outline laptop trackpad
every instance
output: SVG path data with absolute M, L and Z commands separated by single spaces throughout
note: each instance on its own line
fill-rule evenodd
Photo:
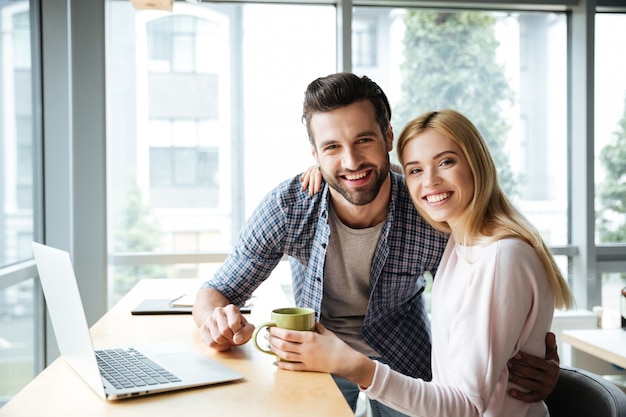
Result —
M 179 370 L 187 368 L 191 370 L 208 366 L 213 364 L 209 360 L 193 352 L 181 352 L 179 353 L 166 353 L 153 355 L 153 358 L 158 361 L 158 363 L 168 369 L 174 369 Z
M 180 378 L 185 379 L 194 379 L 211 380 L 216 382 L 233 380 L 242 378 L 243 376 L 223 365 L 217 362 L 211 360 L 194 351 L 191 350 L 183 352 L 157 353 L 151 355 L 153 359 Z

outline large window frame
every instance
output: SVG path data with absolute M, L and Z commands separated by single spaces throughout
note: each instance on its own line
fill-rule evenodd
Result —
M 89 324 L 93 324 L 108 309 L 107 274 L 109 265 L 133 265 L 151 263 L 209 263 L 222 261 L 228 255 L 224 253 L 119 254 L 107 253 L 106 172 L 106 93 L 105 55 L 106 19 L 106 5 L 109 0 L 55 2 L 31 0 L 32 28 L 35 55 L 33 59 L 33 90 L 37 105 L 41 104 L 33 130 L 38 146 L 34 162 L 35 178 L 35 239 L 71 251 Z M 568 157 L 570 208 L 570 245 L 552 248 L 554 254 L 568 256 L 572 288 L 580 309 L 589 309 L 601 303 L 601 273 L 626 270 L 626 244 L 596 245 L 594 240 L 595 222 L 594 192 L 594 21 L 596 12 L 626 12 L 623 2 L 618 0 L 586 1 L 567 0 L 546 2 L 541 0 L 482 2 L 462 1 L 409 1 L 342 0 L 335 2 L 321 0 L 320 4 L 337 4 L 338 70 L 350 71 L 352 67 L 352 6 L 368 6 L 433 7 L 567 11 L 569 22 L 568 124 L 570 153 Z M 32 259 L 18 264 L 0 267 L 0 289 L 37 276 Z M 43 298 L 35 285 L 37 304 L 40 308 L 41 334 L 46 334 L 46 343 L 41 348 L 39 370 L 56 357 L 56 343 L 44 320 Z
M 529 1 L 521 2 L 504 0 L 490 3 L 458 0 L 447 0 L 436 2 L 419 0 L 408 3 L 404 1 L 342 0 L 337 3 L 337 35 L 338 71 L 352 71 L 352 39 L 353 6 L 416 7 L 429 7 L 459 9 L 484 9 L 539 11 L 566 11 L 568 16 L 568 139 L 569 147 L 568 164 L 569 212 L 569 244 L 551 247 L 554 255 L 568 257 L 570 282 L 577 301 L 577 308 L 590 310 L 594 306 L 601 304 L 601 271 L 615 270 L 615 259 L 626 262 L 626 245 L 603 245 L 602 249 L 595 245 L 594 168 L 593 130 L 594 122 L 593 88 L 594 22 L 596 12 L 626 12 L 626 8 L 616 0 L 598 1 Z M 113 265 L 121 265 L 168 262 L 182 262 L 183 258 L 203 259 L 201 255 L 173 254 L 112 254 Z M 611 252 L 611 267 L 606 262 L 606 257 L 601 255 L 607 251 Z M 225 254 L 211 254 L 211 259 L 224 259 Z M 313 3 L 326 4 L 336 4 L 331 1 L 321 1 Z M 299 3 L 286 1 L 283 3 Z

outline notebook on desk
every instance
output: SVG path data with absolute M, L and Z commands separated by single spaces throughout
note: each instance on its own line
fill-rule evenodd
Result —
M 192 314 L 193 305 L 195 296 L 191 294 L 184 294 L 173 299 L 154 299 L 150 298 L 142 300 L 140 303 L 131 310 L 131 314 L 136 315 L 160 315 L 183 314 Z M 252 296 L 244 305 L 240 307 L 240 312 L 243 314 L 250 314 L 253 306 L 254 298 Z
M 72 263 L 68 252 L 33 242 L 32 246 L 48 310 L 61 355 L 76 372 L 103 398 L 113 400 L 226 382 L 242 379 L 242 375 L 219 363 L 212 361 L 193 350 L 179 343 L 171 343 L 143 345 L 135 347 L 119 347 L 95 350 L 89 330 Z M 125 380 L 115 381 L 118 377 Z M 118 367 L 125 367 L 117 371 Z
M 131 310 L 131 314 L 136 315 L 159 315 L 182 314 L 192 314 L 192 310 L 193 306 L 181 305 L 174 305 L 171 299 L 144 299 L 135 307 Z

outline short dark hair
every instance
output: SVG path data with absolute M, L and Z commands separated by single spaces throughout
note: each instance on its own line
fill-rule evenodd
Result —
M 372 103 L 375 110 L 377 122 L 381 129 L 382 135 L 386 134 L 390 124 L 391 110 L 388 100 L 384 92 L 376 83 L 366 76 L 360 77 L 352 73 L 342 72 L 318 78 L 309 84 L 305 92 L 302 118 L 305 122 L 311 145 L 315 144 L 310 125 L 313 114 L 330 111 L 337 108 L 349 105 L 355 102 L 366 99 Z

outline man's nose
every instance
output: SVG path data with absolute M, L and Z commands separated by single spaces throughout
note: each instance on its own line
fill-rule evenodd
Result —
M 346 149 L 343 156 L 342 161 L 343 168 L 355 170 L 360 166 L 362 158 L 356 150 L 352 149 Z

